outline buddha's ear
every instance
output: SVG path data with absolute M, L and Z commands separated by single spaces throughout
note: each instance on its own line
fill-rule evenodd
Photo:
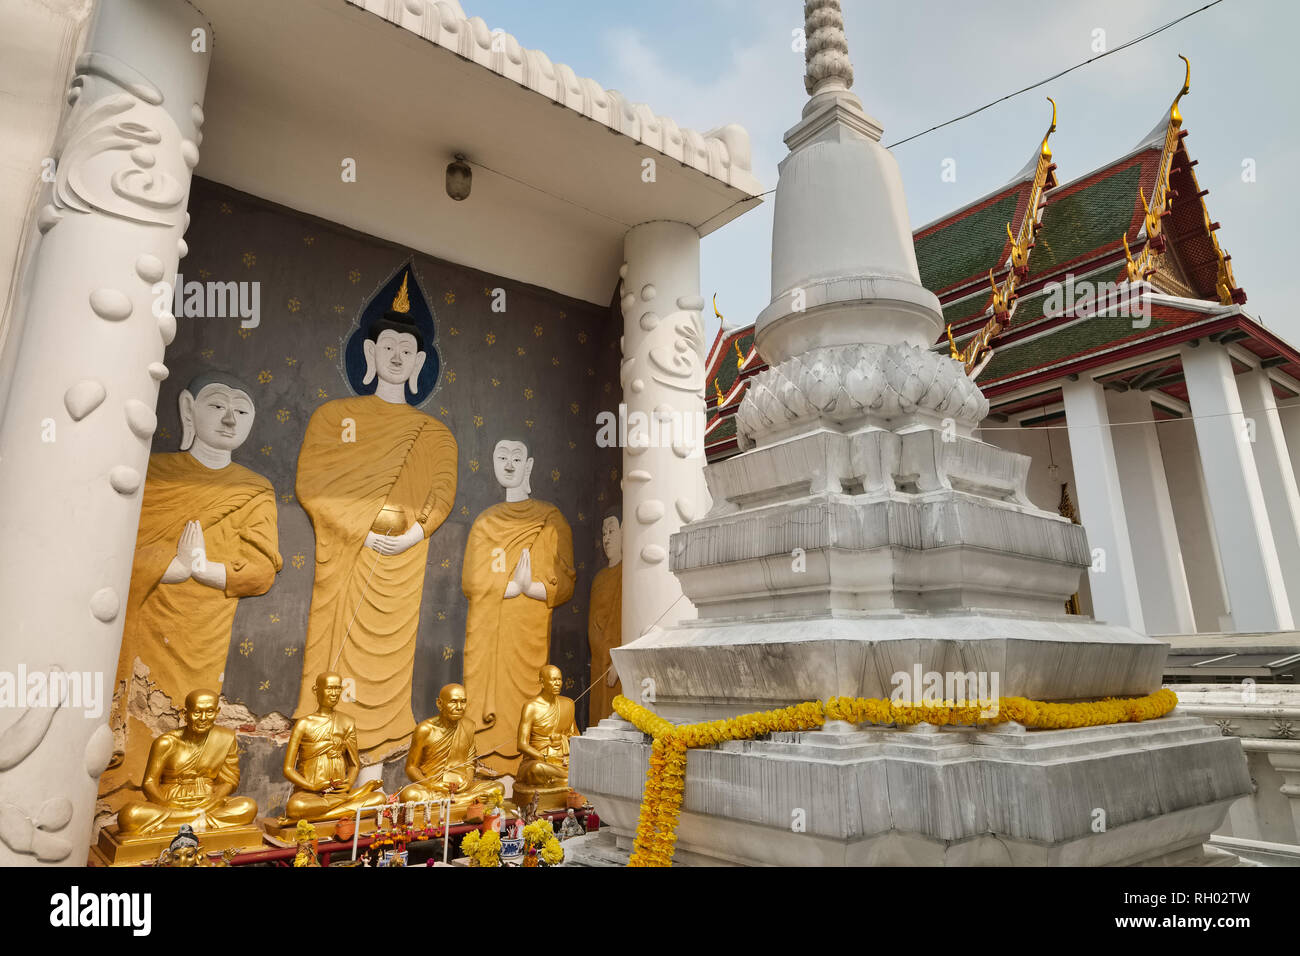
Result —
M 374 381 L 377 375 L 376 357 L 376 343 L 367 338 L 363 342 L 363 350 L 366 369 L 362 384 L 367 385 Z
M 193 416 L 194 397 L 186 388 L 179 393 L 178 404 L 179 412 L 182 428 L 182 434 L 180 446 L 181 452 L 189 449 L 193 443 L 195 436 L 195 430 Z
M 416 394 L 418 390 L 418 379 L 427 358 L 427 352 L 421 351 L 416 355 L 411 374 L 408 379 L 408 387 L 412 395 Z
M 526 494 L 531 495 L 531 486 L 530 479 L 534 464 L 534 459 L 530 457 L 526 461 L 524 468 L 524 478 L 522 486 Z

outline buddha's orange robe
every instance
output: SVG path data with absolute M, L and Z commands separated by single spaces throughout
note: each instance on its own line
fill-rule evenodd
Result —
M 234 462 L 220 469 L 209 469 L 187 452 L 152 454 L 144 490 L 115 687 L 119 695 L 116 706 L 124 710 L 136 657 L 149 668 L 151 679 L 179 710 L 187 694 L 196 689 L 221 690 L 238 598 L 267 593 L 283 563 L 278 550 L 277 512 L 274 488 L 266 478 Z M 161 584 L 162 576 L 174 557 L 187 521 L 200 521 L 208 561 L 226 565 L 226 582 L 223 591 L 202 584 L 190 577 L 180 583 Z M 127 782 L 139 785 L 153 739 L 144 724 L 127 718 L 125 761 L 104 776 L 102 790 L 105 794 Z
M 617 680 L 612 688 L 606 684 L 607 672 L 612 665 L 611 650 L 621 645 L 621 590 L 622 564 L 611 567 L 606 567 L 597 572 L 592 584 L 589 607 L 588 630 L 591 664 L 588 712 L 588 727 L 611 715 L 613 699 L 622 693 L 621 681 Z
M 548 661 L 552 610 L 572 597 L 575 580 L 571 529 L 558 509 L 549 503 L 529 499 L 519 502 L 505 502 L 485 509 L 474 522 L 466 545 L 461 586 L 469 601 L 464 656 L 464 678 L 469 714 L 477 729 L 477 752 L 491 769 L 513 774 L 519 757 L 516 735 L 518 718 L 524 704 L 537 694 L 538 672 Z M 503 596 L 524 548 L 529 548 L 533 581 L 545 584 L 547 596 L 544 602 L 522 594 L 506 600 Z
M 316 564 L 297 715 L 314 713 L 317 705 L 313 688 L 318 673 L 337 671 L 356 700 L 344 700 L 337 709 L 355 719 L 359 750 L 378 761 L 409 737 L 415 727 L 411 698 L 417 630 L 430 537 L 451 511 L 457 487 L 457 442 L 444 424 L 409 406 L 370 396 L 328 401 L 313 414 L 299 454 L 296 493 L 316 532 Z M 363 544 L 369 531 L 400 533 L 418 520 L 425 538 L 401 554 L 384 556 Z

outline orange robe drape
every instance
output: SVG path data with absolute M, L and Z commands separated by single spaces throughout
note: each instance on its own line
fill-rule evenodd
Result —
M 589 608 L 588 633 L 591 658 L 590 678 L 592 685 L 588 697 L 588 727 L 611 715 L 613 699 L 622 693 L 621 680 L 616 681 L 613 687 L 607 686 L 607 671 L 611 666 L 611 650 L 621 645 L 621 598 L 622 564 L 604 568 L 597 572 L 592 584 Z
M 129 687 L 137 656 L 150 670 L 150 678 L 178 709 L 194 689 L 221 690 L 238 598 L 267 593 L 283 563 L 278 550 L 277 513 L 274 488 L 266 478 L 234 462 L 221 469 L 209 469 L 187 452 L 152 454 L 144 490 L 115 687 L 118 692 Z M 200 521 L 207 560 L 226 565 L 225 590 L 208 587 L 190 578 L 176 584 L 161 584 L 161 577 L 174 557 L 186 522 Z M 139 785 L 153 739 L 144 724 L 127 719 L 126 760 L 103 778 L 105 794 L 127 782 Z M 125 693 L 117 699 L 117 707 L 125 709 Z
M 528 499 L 520 502 L 505 502 L 485 509 L 474 522 L 466 545 L 461 587 L 469 601 L 464 658 L 464 684 L 468 701 L 468 712 L 477 727 L 477 749 L 485 764 L 498 771 L 513 772 L 519 755 L 516 739 L 517 720 L 524 704 L 538 693 L 538 671 L 549 661 L 550 627 L 553 608 L 570 600 L 576 579 L 570 526 L 555 505 Z M 547 597 L 544 602 L 524 595 L 504 600 L 504 593 L 524 548 L 529 548 L 533 581 L 545 584 Z
M 335 671 L 351 684 L 356 700 L 340 703 L 339 710 L 355 719 L 359 748 L 373 759 L 382 759 L 415 729 L 411 700 L 413 665 L 429 538 L 451 512 L 457 485 L 457 443 L 444 424 L 409 406 L 368 396 L 330 401 L 313 413 L 299 454 L 296 495 L 313 523 L 316 539 L 316 564 L 297 715 L 304 716 L 317 708 L 313 686 L 319 672 Z M 396 510 L 402 531 L 423 516 L 424 539 L 399 555 L 383 556 L 363 544 L 384 506 Z

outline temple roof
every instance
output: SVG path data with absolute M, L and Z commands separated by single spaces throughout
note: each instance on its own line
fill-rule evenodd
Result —
M 1029 388 L 1049 388 L 1052 379 L 1204 334 L 1226 335 L 1288 375 L 1300 375 L 1298 354 L 1239 308 L 1246 296 L 1232 279 L 1231 268 L 1214 235 L 1219 225 L 1211 221 L 1196 179 L 1176 104 L 1134 150 L 1086 174 L 1044 192 L 1041 223 L 1014 288 L 1010 321 L 995 335 L 992 358 L 977 372 L 981 388 L 1000 414 L 999 396 L 1013 402 Z M 993 313 L 989 269 L 1001 287 L 1013 267 L 1010 231 L 1019 235 L 1026 216 L 1038 155 L 1009 183 L 914 232 L 917 261 L 923 285 L 938 296 L 958 349 L 986 330 Z M 755 355 L 738 378 L 734 370 L 711 368 L 727 398 L 705 442 L 711 459 L 735 450 L 733 415 L 748 381 L 767 366 Z M 1151 298 L 1150 324 L 1136 324 L 1122 304 L 1135 287 Z M 1146 203 L 1156 206 L 1161 195 L 1168 199 L 1153 212 L 1159 224 L 1156 242 L 1149 241 Z M 1126 282 L 1131 268 L 1144 275 L 1138 287 Z M 1110 307 L 1091 315 L 1099 292 Z M 728 338 L 747 341 L 744 329 L 731 331 Z M 946 336 L 935 348 L 949 349 Z

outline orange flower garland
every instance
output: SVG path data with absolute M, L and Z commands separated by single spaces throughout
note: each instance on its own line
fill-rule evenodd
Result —
M 714 721 L 677 726 L 621 695 L 613 700 L 613 711 L 653 738 L 630 866 L 670 866 L 676 841 L 675 833 L 684 794 L 687 750 L 733 740 L 752 739 L 779 731 L 805 731 L 820 728 L 829 719 L 861 724 L 980 726 L 1015 721 L 1030 729 L 1063 729 L 1147 720 L 1166 716 L 1179 702 L 1172 690 L 1162 689 L 1145 697 L 1073 703 L 1048 703 L 1017 697 L 1000 697 L 995 714 L 988 714 L 992 702 L 946 701 L 903 704 L 881 699 L 838 697 Z

